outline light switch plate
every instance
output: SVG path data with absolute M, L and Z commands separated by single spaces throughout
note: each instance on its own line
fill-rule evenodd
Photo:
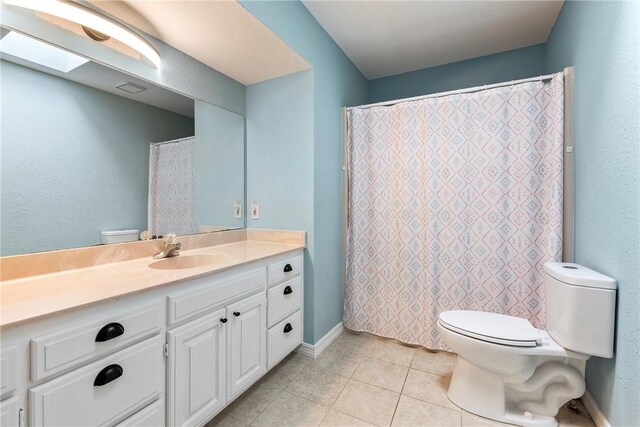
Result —
M 251 219 L 255 220 L 259 219 L 259 206 L 257 201 L 253 201 L 251 207 Z

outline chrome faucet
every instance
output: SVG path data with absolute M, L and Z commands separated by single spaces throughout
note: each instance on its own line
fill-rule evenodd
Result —
M 160 252 L 154 255 L 153 254 L 153 259 L 162 259 L 166 258 L 179 256 L 179 252 L 181 245 L 179 242 L 175 241 L 176 235 L 172 233 L 165 235 L 164 244 L 164 249 Z

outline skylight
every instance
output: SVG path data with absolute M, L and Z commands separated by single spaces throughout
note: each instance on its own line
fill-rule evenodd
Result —
M 0 52 L 43 66 L 66 73 L 90 61 L 89 60 L 67 51 L 13 31 L 11 31 L 0 40 Z

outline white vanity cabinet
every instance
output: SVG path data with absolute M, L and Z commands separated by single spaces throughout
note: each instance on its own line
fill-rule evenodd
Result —
M 216 415 L 302 342 L 302 315 L 303 285 L 302 250 L 294 250 L 232 267 L 222 271 L 160 286 L 100 303 L 77 308 L 52 316 L 3 329 L 0 387 L 0 426 L 201 426 Z
M 168 342 L 167 392 L 168 398 L 168 424 L 174 426 L 202 424 L 207 421 L 209 414 L 217 412 L 225 406 L 226 400 L 225 390 L 226 354 L 226 344 L 227 328 L 224 321 L 227 311 L 223 308 L 174 329 L 167 334 Z
M 228 374 L 228 394 L 230 399 L 235 398 L 241 392 L 266 372 L 266 306 L 267 300 L 264 292 L 252 297 L 244 299 L 227 307 L 228 331 L 228 362 L 227 366 Z

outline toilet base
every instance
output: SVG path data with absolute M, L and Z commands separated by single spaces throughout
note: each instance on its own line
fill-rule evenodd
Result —
M 448 391 L 448 398 L 455 404 L 465 410 L 474 414 L 501 422 L 528 427 L 557 427 L 558 423 L 555 417 L 536 414 L 518 408 L 509 402 L 506 393 L 506 385 L 503 376 L 479 367 L 468 362 L 459 356 Z

